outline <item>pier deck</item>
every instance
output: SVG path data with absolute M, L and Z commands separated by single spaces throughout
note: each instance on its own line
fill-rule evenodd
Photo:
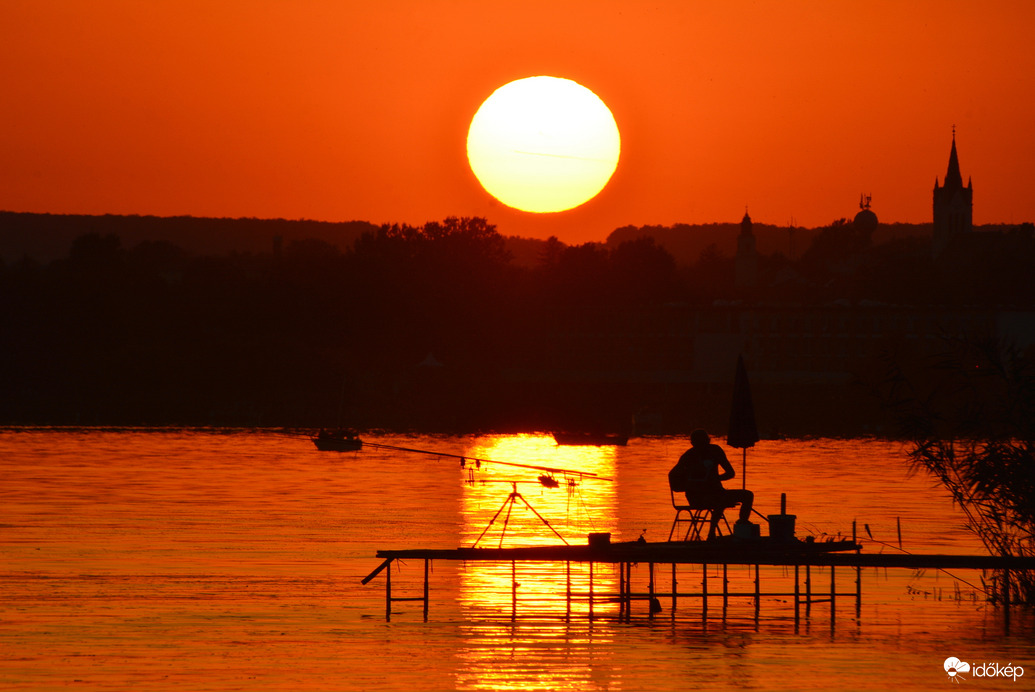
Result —
M 399 601 L 423 601 L 425 620 L 429 609 L 429 565 L 432 560 L 510 563 L 515 577 L 513 581 L 512 616 L 517 618 L 518 602 L 517 565 L 521 563 L 567 563 L 569 567 L 563 593 L 567 604 L 566 615 L 571 616 L 573 600 L 587 602 L 589 616 L 594 617 L 594 604 L 619 603 L 619 615 L 628 617 L 634 601 L 648 601 L 649 616 L 660 610 L 659 598 L 670 598 L 674 612 L 678 597 L 699 598 L 706 619 L 709 598 L 722 598 L 724 607 L 731 597 L 753 597 L 757 618 L 761 596 L 792 596 L 796 623 L 803 605 L 807 613 L 813 603 L 829 601 L 832 621 L 837 598 L 846 597 L 853 599 L 857 615 L 862 607 L 862 568 L 943 569 L 993 570 L 997 573 L 1002 593 L 1010 594 L 1010 571 L 1035 569 L 1035 559 L 981 555 L 953 555 L 890 553 L 863 554 L 859 544 L 851 540 L 816 542 L 795 540 L 779 542 L 769 540 L 743 541 L 731 539 L 712 542 L 629 542 L 598 545 L 557 545 L 501 548 L 409 549 L 376 551 L 383 562 L 361 582 L 366 585 L 396 560 L 424 560 L 424 588 L 422 596 L 405 598 L 392 596 L 391 569 L 386 572 L 386 619 L 390 620 L 392 603 Z M 759 570 L 761 566 L 794 567 L 794 590 L 786 593 L 765 593 L 761 591 Z M 618 565 L 620 574 L 618 594 L 594 591 L 593 564 Z M 677 586 L 676 565 L 702 565 L 701 591 L 681 593 Z M 730 592 L 726 569 L 735 565 L 754 567 L 754 591 Z M 570 563 L 589 563 L 589 589 L 581 594 L 571 590 Z M 854 589 L 849 593 L 838 592 L 835 571 L 840 566 L 855 572 Z M 636 593 L 632 587 L 632 565 L 648 566 L 647 591 Z M 812 567 L 829 569 L 829 592 L 813 590 Z M 672 589 L 665 592 L 659 591 L 656 566 L 670 565 Z M 708 566 L 722 566 L 721 590 L 708 590 Z M 1009 627 L 1009 602 L 1004 602 L 1005 622 Z M 803 567 L 805 575 L 804 585 L 799 578 Z

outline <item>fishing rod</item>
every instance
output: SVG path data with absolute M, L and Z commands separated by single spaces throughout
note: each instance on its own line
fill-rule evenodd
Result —
M 613 481 L 612 478 L 599 476 L 595 473 L 553 467 L 487 459 L 449 453 L 390 445 L 386 444 L 363 442 L 364 448 L 415 453 L 439 457 L 455 458 L 461 460 L 461 467 L 466 467 L 467 462 L 473 462 L 477 465 L 484 463 L 495 464 L 559 474 L 565 476 L 576 476 L 580 479 L 587 478 L 592 480 Z

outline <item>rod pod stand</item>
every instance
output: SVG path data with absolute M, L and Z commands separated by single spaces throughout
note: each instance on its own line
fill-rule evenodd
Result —
M 511 481 L 512 487 L 512 491 L 504 502 L 496 512 L 483 531 L 474 542 L 471 547 L 475 548 L 492 526 L 506 507 L 507 512 L 504 522 L 502 532 L 500 538 L 500 547 L 502 547 L 502 543 L 513 507 L 519 499 L 530 511 L 566 545 L 569 545 L 566 539 L 541 515 L 532 506 L 517 490 L 517 481 Z

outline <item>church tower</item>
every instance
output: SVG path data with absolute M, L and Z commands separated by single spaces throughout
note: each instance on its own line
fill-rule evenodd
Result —
M 737 250 L 735 261 L 735 288 L 754 288 L 757 284 L 757 269 L 758 259 L 756 247 L 756 241 L 752 229 L 752 222 L 746 210 L 741 223 L 741 231 L 738 237 Z
M 936 176 L 933 197 L 933 240 L 932 247 L 934 256 L 939 256 L 953 238 L 961 234 L 969 233 L 972 229 L 972 214 L 973 194 L 972 181 L 968 179 L 967 187 L 963 187 L 955 140 L 955 128 L 953 128 L 953 136 L 947 172 L 943 183 L 940 187 Z

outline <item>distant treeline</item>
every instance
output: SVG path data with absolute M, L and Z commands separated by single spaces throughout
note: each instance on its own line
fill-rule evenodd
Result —
M 89 233 L 118 236 L 123 247 L 131 248 L 142 242 L 157 241 L 171 243 L 195 255 L 223 255 L 233 253 L 271 253 L 276 245 L 304 239 L 318 239 L 344 249 L 364 233 L 376 231 L 376 225 L 363 221 L 354 221 L 335 223 L 309 220 L 204 218 L 187 216 L 169 217 L 126 215 L 63 215 L 5 212 L 0 211 L 0 257 L 9 262 L 28 257 L 41 262 L 47 262 L 67 256 L 74 239 Z
M 123 247 L 129 249 L 142 242 L 163 240 L 196 255 L 221 255 L 233 253 L 268 253 L 293 241 L 318 239 L 347 252 L 363 233 L 376 232 L 378 225 L 365 221 L 329 222 L 302 219 L 298 220 L 243 218 L 164 217 L 129 215 L 58 215 L 0 211 L 0 260 L 10 263 L 26 257 L 45 263 L 67 256 L 74 239 L 88 233 L 119 236 Z M 705 249 L 711 248 L 719 254 L 732 256 L 735 252 L 740 223 L 690 224 L 626 226 L 613 230 L 604 241 L 608 247 L 614 248 L 626 241 L 649 237 L 671 254 L 679 267 L 695 264 Z M 778 254 L 791 259 L 799 258 L 825 228 L 849 225 L 848 219 L 839 219 L 828 226 L 812 228 L 754 223 L 753 228 L 759 254 Z M 906 238 L 931 238 L 932 224 L 891 223 L 879 225 L 870 240 L 875 245 Z M 505 240 L 514 263 L 524 266 L 535 266 L 548 241 L 510 236 Z M 991 224 L 977 228 L 982 232 L 1002 232 L 1013 228 L 1009 225 Z
M 74 239 L 88 233 L 119 236 L 124 248 L 131 248 L 144 241 L 165 241 L 198 255 L 219 255 L 239 252 L 269 253 L 278 245 L 306 239 L 318 239 L 347 251 L 363 233 L 375 232 L 379 226 L 365 221 L 331 222 L 308 220 L 241 218 L 163 217 L 128 215 L 66 215 L 22 213 L 0 211 L 0 259 L 10 262 L 27 257 L 43 263 L 66 257 Z M 605 241 L 610 248 L 645 235 L 652 237 L 682 265 L 695 263 L 703 249 L 712 245 L 725 254 L 734 253 L 739 224 L 677 224 L 673 226 L 627 226 L 612 231 Z M 796 258 L 822 229 L 754 224 L 759 251 L 764 254 L 779 253 Z M 522 265 L 535 264 L 545 242 L 538 239 L 507 237 L 507 246 L 515 262 Z M 893 224 L 880 227 L 873 240 L 878 243 L 898 237 L 931 236 L 931 224 Z
M 982 255 L 966 252 L 933 261 L 929 236 L 907 234 L 880 243 L 842 223 L 818 230 L 797 258 L 762 250 L 756 287 L 735 286 L 735 263 L 725 235 L 682 264 L 649 232 L 623 241 L 618 230 L 607 242 L 569 246 L 555 239 L 514 244 L 484 219 L 452 218 L 422 226 L 102 217 L 55 217 L 5 214 L 1 219 L 5 239 L 20 228 L 72 234 L 67 254 L 46 263 L 14 253 L 0 265 L 0 315 L 6 330 L 0 345 L 0 423 L 278 425 L 386 427 L 432 430 L 533 430 L 626 425 L 632 414 L 650 410 L 660 431 L 682 431 L 727 406 L 724 394 L 655 378 L 684 369 L 691 319 L 719 302 L 748 304 L 853 305 L 863 301 L 1035 309 L 1035 245 L 1030 224 L 1000 233 L 982 234 Z M 801 405 L 779 407 L 781 416 L 811 417 L 809 392 L 788 390 Z M 189 230 L 184 243 L 168 239 L 176 225 Z M 246 248 L 212 235 L 250 237 Z M 794 427 L 785 419 L 773 427 Z

